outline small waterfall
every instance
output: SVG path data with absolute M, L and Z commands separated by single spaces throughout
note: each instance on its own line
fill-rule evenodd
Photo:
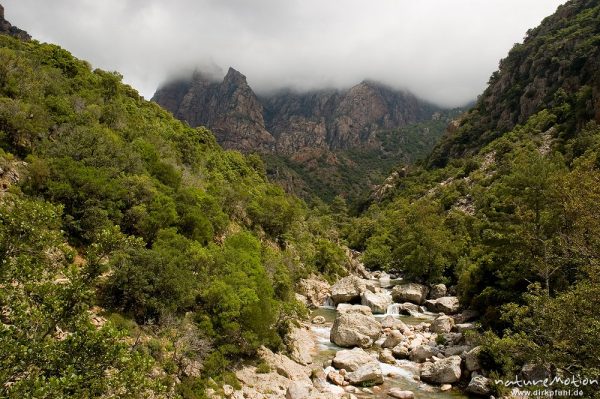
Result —
M 400 311 L 402 307 L 402 304 L 394 303 L 388 306 L 386 311 L 386 315 L 400 315 Z
M 328 296 L 323 302 L 322 307 L 326 308 L 330 308 L 335 309 L 335 304 L 331 297 L 332 296 Z

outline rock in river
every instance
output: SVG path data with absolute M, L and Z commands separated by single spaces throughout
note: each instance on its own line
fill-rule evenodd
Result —
M 392 291 L 392 297 L 395 302 L 403 302 L 407 301 L 412 303 L 421 304 L 426 300 L 429 291 L 428 287 L 420 284 L 412 283 L 406 283 L 395 286 Z
M 379 337 L 381 333 L 381 325 L 373 316 L 361 313 L 338 313 L 333 325 L 330 334 L 330 341 L 335 344 L 342 347 L 353 347 L 357 346 L 364 347 L 370 347 Z
M 461 374 L 461 360 L 460 356 L 450 356 L 450 357 L 436 361 L 435 363 L 425 363 L 421 371 L 421 379 L 426 382 L 439 384 L 454 383 L 460 380 Z

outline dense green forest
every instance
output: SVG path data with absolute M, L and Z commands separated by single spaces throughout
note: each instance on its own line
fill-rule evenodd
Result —
M 554 370 L 557 375 L 598 377 L 600 370 L 600 359 L 597 344 L 600 340 L 599 300 L 600 252 L 600 138 L 598 88 L 600 41 L 600 7 L 595 1 L 572 1 L 561 7 L 539 27 L 529 32 L 524 44 L 517 44 L 491 78 L 489 87 L 474 107 L 461 119 L 460 126 L 446 135 L 430 157 L 428 167 L 411 167 L 396 179 L 392 187 L 347 229 L 347 237 L 351 246 L 364 252 L 363 259 L 368 267 L 399 271 L 412 280 L 426 282 L 444 282 L 455 286 L 462 301 L 482 314 L 483 360 L 495 376 L 514 377 L 525 363 L 533 363 Z M 586 397 L 598 397 L 597 387 L 587 387 Z
M 303 312 L 294 299 L 293 289 L 296 279 L 316 271 L 332 278 L 345 273 L 343 249 L 337 245 L 336 223 L 326 208 L 309 210 L 304 203 L 266 181 L 265 168 L 259 158 L 220 149 L 209 130 L 189 128 L 156 105 L 144 100 L 116 74 L 93 69 L 58 46 L 0 36 L 0 128 L 2 191 L 0 203 L 0 309 L 0 378 L 1 397 L 141 397 L 147 389 L 158 394 L 173 391 L 173 378 L 181 375 L 183 357 L 203 362 L 203 379 L 184 379 L 176 389 L 190 397 L 201 397 L 207 378 L 226 378 L 229 363 L 252 355 L 261 344 L 278 350 L 289 319 Z M 151 369 L 160 371 L 161 378 L 147 378 Z M 173 333 L 189 329 L 188 337 Z

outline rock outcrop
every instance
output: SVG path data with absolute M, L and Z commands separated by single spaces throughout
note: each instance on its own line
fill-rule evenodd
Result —
M 227 73 L 220 83 L 199 72 L 195 72 L 190 80 L 180 80 L 169 83 L 159 88 L 152 99 L 173 113 L 176 118 L 186 121 L 192 126 L 208 126 L 216 136 L 218 142 L 226 148 L 250 151 L 270 152 L 274 148 L 275 139 L 265 128 L 263 116 L 264 110 L 257 97 L 248 84 L 245 75 L 230 67 Z
M 191 78 L 169 82 L 161 86 L 154 95 L 153 100 L 192 126 L 204 125 L 212 129 L 223 146 L 247 152 L 256 151 L 298 157 L 306 150 L 322 149 L 329 150 L 375 147 L 379 144 L 375 132 L 383 130 L 388 130 L 431 119 L 437 108 L 420 100 L 408 92 L 393 89 L 373 81 L 364 81 L 347 90 L 321 90 L 303 93 L 285 90 L 257 98 L 241 73 L 231 67 L 222 82 L 218 82 L 196 71 Z
M 16 27 L 6 20 L 4 14 L 4 7 L 0 4 L 0 34 L 4 34 L 15 37 L 22 40 L 30 40 L 31 36 L 27 32 Z

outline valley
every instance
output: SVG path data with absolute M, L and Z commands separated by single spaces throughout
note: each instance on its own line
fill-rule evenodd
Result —
M 0 398 L 304 399 L 451 399 L 482 398 L 521 399 L 547 388 L 558 398 L 577 388 L 577 397 L 599 399 L 600 353 L 600 45 L 600 6 L 596 0 L 569 0 L 530 31 L 507 54 L 475 103 L 465 108 L 447 109 L 370 79 L 346 88 L 301 90 L 281 89 L 255 93 L 244 75 L 231 67 L 223 78 L 197 72 L 162 84 L 149 102 L 117 72 L 104 71 L 55 44 L 42 42 L 7 21 L 0 5 Z M 510 382 L 526 381 L 516 392 Z

